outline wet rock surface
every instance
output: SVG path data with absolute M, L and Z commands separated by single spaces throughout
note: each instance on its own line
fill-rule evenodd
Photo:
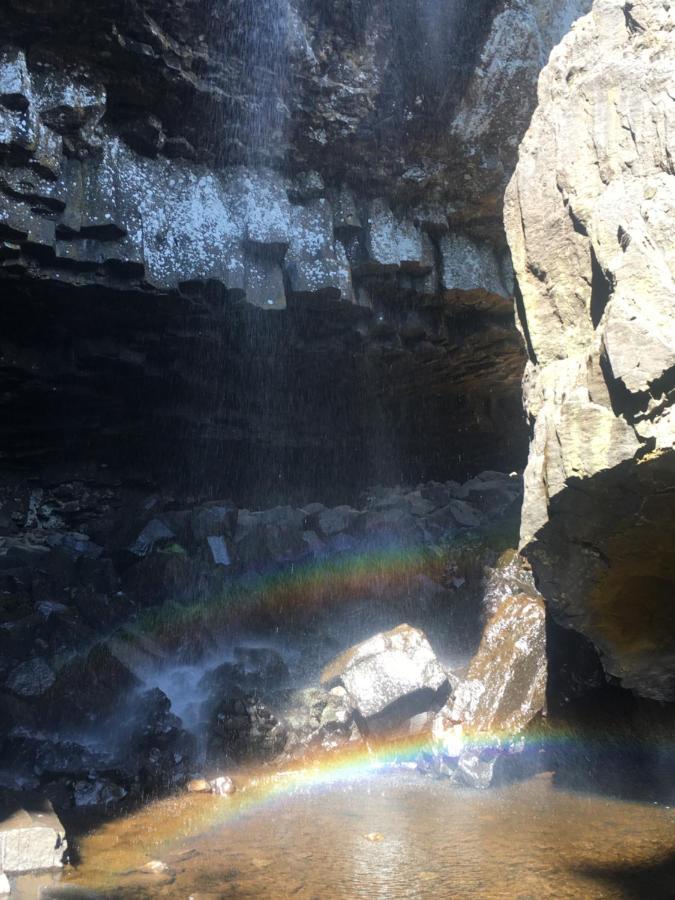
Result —
M 404 624 L 391 631 L 376 635 L 347 651 L 327 666 L 321 674 L 321 683 L 326 687 L 342 686 L 353 708 L 365 719 L 384 714 L 394 704 L 407 705 L 408 718 L 430 707 L 430 696 L 445 688 L 449 690 L 446 674 L 436 657 L 425 635 L 419 630 Z
M 301 759 L 306 753 L 331 751 L 410 725 L 421 712 L 428 727 L 456 680 L 439 661 L 421 629 L 441 622 L 437 645 L 453 641 L 456 649 L 478 641 L 486 614 L 484 565 L 494 562 L 504 541 L 512 541 L 521 489 L 519 477 L 489 471 L 467 481 L 371 489 L 358 506 L 313 504 L 249 511 L 220 500 L 185 509 L 160 496 L 130 498 L 109 489 L 102 510 L 92 499 L 72 503 L 73 489 L 27 494 L 25 510 L 14 499 L 15 522 L 31 521 L 31 528 L 15 528 L 5 539 L 7 564 L 2 625 L 0 775 L 2 787 L 38 790 L 49 796 L 59 812 L 107 815 L 188 784 L 205 762 L 225 775 L 233 767 L 252 762 Z M 351 652 L 326 685 L 319 687 L 320 672 L 340 651 L 367 637 L 371 639 Z M 277 646 L 259 641 L 263 622 L 280 631 Z M 214 536 L 227 548 L 227 563 L 210 552 Z M 461 495 L 462 515 L 451 503 Z M 39 553 L 40 570 L 33 568 L 34 553 Z M 406 619 L 412 624 L 385 633 Z
M 280 3 L 272 16 L 256 4 L 141 1 L 122 8 L 108 2 L 94 14 L 77 3 L 13 3 L 0 13 L 2 40 L 0 72 L 0 279 L 9 298 L 0 315 L 8 416 L 2 429 L 12 461 L 35 472 L 36 458 L 72 468 L 76 456 L 120 472 L 122 442 L 128 477 L 203 485 L 193 459 L 228 491 L 237 482 L 263 506 L 277 487 L 302 484 L 303 463 L 313 469 L 316 482 L 334 467 L 340 482 L 362 487 L 380 477 L 385 461 L 395 478 L 464 477 L 468 469 L 521 467 L 526 439 L 518 398 L 524 355 L 511 321 L 513 281 L 499 215 L 503 187 L 513 168 L 516 147 L 534 104 L 537 74 L 549 51 L 588 2 L 497 4 L 484 0 L 476 7 L 339 3 L 330 10 L 312 4 Z M 212 551 L 226 559 L 219 540 Z
M 460 783 L 479 788 L 486 788 L 492 783 L 496 762 L 525 749 L 521 736 L 530 722 L 546 709 L 547 667 L 545 603 L 534 587 L 531 574 L 525 560 L 509 551 L 500 560 L 488 579 L 486 589 L 486 607 L 489 614 L 478 650 L 455 686 L 450 700 L 434 719 L 432 732 L 438 757 L 435 764 L 441 773 L 450 775 Z
M 671 172 L 673 107 L 667 91 L 673 64 L 673 9 L 646 1 L 626 5 L 614 0 L 598 0 L 555 50 L 539 82 L 539 104 L 521 148 L 518 167 L 507 192 L 505 220 L 522 302 L 518 313 L 530 354 L 524 381 L 526 407 L 534 427 L 526 473 L 521 542 L 557 622 L 579 630 L 596 645 L 606 671 L 643 696 L 669 701 L 675 697 L 672 602 L 674 579 L 673 491 L 673 383 L 675 338 L 673 308 L 672 210 L 675 199 Z

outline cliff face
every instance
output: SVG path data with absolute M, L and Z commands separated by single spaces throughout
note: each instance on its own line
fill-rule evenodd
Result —
M 0 13 L 0 279 L 6 300 L 2 311 L 7 460 L 35 470 L 35 454 L 50 464 L 94 452 L 109 464 L 123 441 L 132 468 L 156 471 L 167 462 L 174 473 L 210 460 L 229 470 L 231 481 L 288 483 L 306 478 L 298 461 L 307 452 L 313 473 L 333 464 L 347 481 L 383 477 L 376 467 L 390 465 L 389 477 L 439 477 L 489 467 L 518 467 L 523 457 L 524 431 L 516 408 L 524 354 L 511 324 L 512 275 L 500 223 L 501 196 L 534 103 L 535 78 L 551 47 L 589 4 L 584 0 L 563 3 L 379 3 L 372 0 L 277 2 L 264 10 L 250 0 L 100 3 L 11 0 Z
M 671 233 L 675 201 L 673 72 L 675 12 L 669 5 L 648 0 L 598 0 L 556 49 L 539 82 L 539 104 L 520 150 L 519 163 L 506 195 L 505 222 L 520 292 L 519 319 L 530 352 L 524 380 L 525 404 L 532 428 L 520 541 L 534 565 L 539 585 L 559 622 L 589 635 L 601 652 L 606 670 L 639 693 L 659 699 L 675 698 L 675 493 L 675 417 L 675 258 Z

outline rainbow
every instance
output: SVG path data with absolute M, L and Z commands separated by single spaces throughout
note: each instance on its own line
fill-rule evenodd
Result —
M 224 797 L 205 794 L 182 793 L 150 804 L 129 815 L 123 823 L 108 823 L 84 838 L 81 846 L 84 865 L 79 869 L 66 871 L 64 881 L 100 890 L 113 889 L 139 875 L 149 859 L 179 861 L 187 843 L 275 806 L 285 799 L 359 784 L 416 767 L 418 760 L 432 751 L 429 734 L 407 736 L 374 744 L 356 743 L 331 752 L 316 752 L 282 769 L 267 767 L 231 772 L 238 788 L 234 794 Z M 519 735 L 501 731 L 466 734 L 467 746 L 475 750 L 493 752 L 513 745 L 536 752 L 551 750 L 582 760 L 596 752 L 626 753 L 635 748 L 625 735 L 598 732 L 589 737 L 541 719 Z M 675 742 L 671 733 L 659 742 L 645 736 L 635 742 L 635 747 L 657 749 L 663 760 L 675 760 Z
M 302 759 L 284 770 L 254 776 L 244 785 L 239 804 L 232 808 L 213 811 L 217 822 L 256 809 L 260 806 L 290 794 L 354 783 L 384 773 L 417 769 L 419 761 L 442 753 L 442 748 L 426 733 L 391 739 L 374 744 L 360 743 L 333 751 L 324 751 Z M 501 752 L 536 753 L 548 751 L 569 756 L 581 754 L 588 757 L 613 750 L 625 754 L 647 747 L 644 737 L 631 738 L 621 733 L 582 734 L 569 727 L 553 726 L 543 720 L 519 733 L 508 731 L 472 732 L 464 729 L 461 750 L 494 756 Z M 666 756 L 675 758 L 675 736 L 671 733 L 658 740 L 649 738 L 648 747 Z
M 409 546 L 393 545 L 279 564 L 233 578 L 231 584 L 221 592 L 189 598 L 184 602 L 169 601 L 146 610 L 132 622 L 132 630 L 170 647 L 191 628 L 204 627 L 212 632 L 256 616 L 264 623 L 283 617 L 284 621 L 291 621 L 295 612 L 303 616 L 320 608 L 346 604 L 368 594 L 385 595 L 389 591 L 414 586 L 412 579 L 421 574 L 441 583 L 446 577 L 449 561 L 471 567 L 489 547 L 498 554 L 513 545 L 514 533 L 509 523 L 503 521 L 479 532 L 467 531 L 454 536 L 442 546 L 423 544 Z

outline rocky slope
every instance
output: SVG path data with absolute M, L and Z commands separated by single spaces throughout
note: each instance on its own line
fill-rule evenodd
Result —
M 65 815 L 89 810 L 108 811 L 182 785 L 201 766 L 216 767 L 339 747 L 353 738 L 353 707 L 371 718 L 363 734 L 384 723 L 359 701 L 355 685 L 342 678 L 354 702 L 347 709 L 339 692 L 319 689 L 319 673 L 335 654 L 381 628 L 390 628 L 405 620 L 426 630 L 446 656 L 463 661 L 479 643 L 484 618 L 493 611 L 483 607 L 485 570 L 515 538 L 522 482 L 516 477 L 489 471 L 463 484 L 430 482 L 413 488 L 374 488 L 357 508 L 316 503 L 259 510 L 239 509 L 226 499 L 181 509 L 172 497 L 72 485 L 70 493 L 42 488 L 16 502 L 13 532 L 0 540 L 0 789 L 40 790 Z M 424 653 L 419 685 L 394 676 L 400 654 L 379 679 L 377 712 L 419 686 L 423 703 L 397 710 L 399 721 L 443 704 L 448 694 L 444 669 L 427 668 Z M 526 586 L 490 582 L 492 599 Z M 270 644 L 285 653 L 288 666 Z
M 559 622 L 587 634 L 601 651 L 605 670 L 639 693 L 658 699 L 675 699 L 675 492 L 675 416 L 675 260 L 671 230 L 675 204 L 673 72 L 675 13 L 670 4 L 644 0 L 595 0 L 592 12 L 578 22 L 554 52 L 539 82 L 539 104 L 520 150 L 519 165 L 507 191 L 505 220 L 520 292 L 519 315 L 529 355 L 524 382 L 526 407 L 533 429 L 526 475 L 521 541 L 534 566 L 539 585 Z

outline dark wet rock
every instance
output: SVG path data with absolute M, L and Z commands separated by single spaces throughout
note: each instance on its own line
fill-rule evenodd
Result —
M 253 568 L 274 561 L 279 562 L 300 558 L 307 553 L 307 547 L 303 539 L 304 511 L 286 506 L 259 512 L 240 510 L 235 537 L 235 546 L 238 557 L 243 566 Z
M 287 697 L 276 698 L 287 732 L 287 739 L 284 749 L 284 755 L 292 757 L 301 757 L 308 752 L 315 750 L 332 751 L 358 739 L 360 735 L 354 722 L 351 703 L 345 690 L 339 686 L 329 690 L 314 688 L 290 692 Z
M 458 526 L 457 521 L 450 506 L 446 506 L 435 510 L 424 518 L 424 528 L 434 541 L 440 539 L 444 536 L 450 535 L 457 530 Z
M 410 512 L 414 515 L 423 517 L 433 512 L 437 504 L 429 499 L 427 499 L 422 495 L 421 490 L 406 494 L 406 499 L 409 505 Z
M 211 694 L 216 697 L 221 694 L 235 690 L 240 691 L 249 686 L 247 682 L 246 674 L 243 667 L 230 662 L 226 662 L 204 673 L 198 684 L 198 689 L 204 694 Z
M 348 506 L 340 506 L 338 507 L 321 510 L 316 517 L 317 523 L 321 533 L 325 536 L 331 536 L 344 531 L 349 531 L 361 515 L 358 511 Z
M 280 754 L 284 748 L 287 737 L 287 730 L 267 704 L 255 697 L 231 698 L 224 698 L 217 706 L 210 720 L 207 753 L 207 758 L 214 763 L 238 763 L 246 761 L 262 761 L 272 759 Z
M 6 688 L 18 696 L 28 698 L 36 698 L 42 696 L 54 683 L 56 677 L 53 671 L 46 661 L 38 657 L 36 657 L 21 664 L 11 671 L 5 683 Z
M 419 700 L 423 708 L 429 708 L 437 692 L 447 686 L 447 678 L 424 634 L 419 630 L 406 625 L 401 625 L 389 632 L 378 634 L 345 652 L 324 669 L 321 675 L 321 684 L 327 687 L 342 686 L 346 691 L 353 708 L 365 719 L 382 713 L 393 704 L 412 696 L 415 701 Z M 415 714 L 406 709 L 406 717 Z
M 171 712 L 171 701 L 160 689 L 154 688 L 140 694 L 135 700 L 133 713 L 127 729 L 128 734 L 121 749 L 122 757 L 137 775 L 143 793 L 157 794 L 184 784 L 190 776 L 196 753 L 196 741 L 194 735 L 183 729 L 181 719 Z
M 214 764 L 272 759 L 282 751 L 286 741 L 287 731 L 276 704 L 272 700 L 274 693 L 288 680 L 288 669 L 279 654 L 268 648 L 239 648 L 234 651 L 235 663 L 225 663 L 204 674 L 197 688 L 206 696 L 202 707 L 207 737 L 207 757 Z
M 435 507 L 443 507 L 448 505 L 451 500 L 465 498 L 467 493 L 458 483 L 453 482 L 442 483 L 431 481 L 420 486 L 420 493 L 422 497 L 433 503 Z
M 193 537 L 197 541 L 207 539 L 211 536 L 217 536 L 225 538 L 230 538 L 234 537 L 237 523 L 238 511 L 232 504 L 215 502 L 199 509 L 190 517 L 190 526 Z
M 245 647 L 234 647 L 233 652 L 235 663 L 240 666 L 247 678 L 252 676 L 256 683 L 260 683 L 264 687 L 283 687 L 289 676 L 289 671 L 282 657 L 278 652 L 271 648 Z
M 471 505 L 464 501 L 455 499 L 450 501 L 448 507 L 458 525 L 466 527 L 476 527 L 480 525 L 481 521 L 480 513 Z
M 0 820 L 0 871 L 12 874 L 36 870 L 53 869 L 62 867 L 67 848 L 65 830 L 48 801 L 38 798 L 22 797 L 23 807 L 11 799 Z
M 144 527 L 136 539 L 129 547 L 130 552 L 137 556 L 142 557 L 151 552 L 158 543 L 162 542 L 166 543 L 172 540 L 176 537 L 173 531 L 169 528 L 167 524 L 160 519 L 155 518 L 150 520 Z
M 128 790 L 123 786 L 112 781 L 93 776 L 76 782 L 72 786 L 73 801 L 75 808 L 81 808 L 102 807 L 107 808 L 120 803 L 128 794 Z
M 303 531 L 303 540 L 307 548 L 309 554 L 314 558 L 319 558 L 326 557 L 328 552 L 326 543 L 319 537 L 315 531 L 307 531 Z
M 199 681 L 198 688 L 202 696 L 206 696 L 206 707 L 219 702 L 224 697 L 243 699 L 247 698 L 252 699 L 259 694 L 285 686 L 289 676 L 289 671 L 281 655 L 271 648 L 235 647 L 233 651 L 234 662 L 226 662 L 206 672 Z
M 483 512 L 494 513 L 504 510 L 522 496 L 522 486 L 518 477 L 503 478 L 500 473 L 484 473 L 464 484 L 468 502 L 476 506 Z
M 151 606 L 163 601 L 174 599 L 179 600 L 193 595 L 200 590 L 206 593 L 217 593 L 222 587 L 221 571 L 213 565 L 212 560 L 208 557 L 208 566 L 204 565 L 203 559 L 180 552 L 168 545 L 167 552 L 152 553 L 124 572 L 122 583 L 124 591 L 144 605 Z
M 596 691 L 606 685 L 606 678 L 598 652 L 592 643 L 582 635 L 571 629 L 560 627 L 550 615 L 547 619 L 547 646 L 548 668 L 547 704 L 550 711 L 556 712 L 585 695 Z
M 68 662 L 59 670 L 55 681 L 44 698 L 47 720 L 56 725 L 90 725 L 102 721 L 113 712 L 115 708 L 139 686 L 139 681 L 105 644 L 98 644 L 91 649 L 86 656 L 79 656 Z
M 43 780 L 48 781 L 65 775 L 86 777 L 89 772 L 109 768 L 111 755 L 100 749 L 93 749 L 75 741 L 65 739 L 39 732 L 32 732 L 24 728 L 17 727 L 11 731 L 2 746 L 1 757 L 5 765 L 13 767 L 15 771 L 34 775 Z
M 376 545 L 389 543 L 414 545 L 423 543 L 424 534 L 419 523 L 409 510 L 405 506 L 401 498 L 401 504 L 379 509 L 368 510 L 363 516 L 361 525 L 367 537 Z

